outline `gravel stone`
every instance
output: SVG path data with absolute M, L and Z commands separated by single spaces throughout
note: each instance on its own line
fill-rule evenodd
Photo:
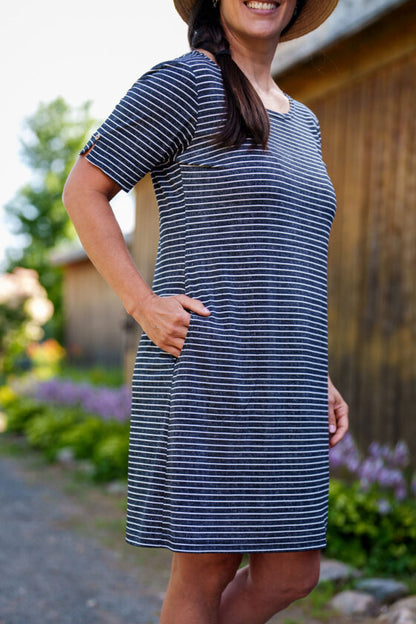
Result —
M 63 465 L 72 467 L 73 466 L 75 462 L 74 453 L 72 449 L 68 447 L 61 448 L 58 452 L 56 457 L 57 461 Z
M 355 616 L 369 616 L 376 615 L 379 611 L 380 605 L 376 599 L 371 594 L 355 591 L 344 591 L 337 594 L 329 601 L 329 606 L 346 615 Z
M 393 580 L 395 579 L 374 578 L 360 579 L 354 586 L 357 590 L 369 593 L 382 603 L 391 603 L 409 594 L 409 590 L 406 584 Z
M 329 581 L 341 584 L 352 578 L 360 577 L 360 572 L 351 566 L 335 560 L 322 558 L 320 572 L 319 582 L 325 581 Z
M 410 596 L 410 597 L 399 600 L 390 607 L 387 612 L 378 618 L 378 622 L 381 624 L 416 624 L 416 596 Z

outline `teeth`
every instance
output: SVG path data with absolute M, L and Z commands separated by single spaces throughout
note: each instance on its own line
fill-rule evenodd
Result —
M 252 0 L 248 2 L 247 1 L 246 6 L 249 8 L 255 9 L 270 10 L 276 8 L 277 4 L 273 2 L 261 2 L 254 0 Z

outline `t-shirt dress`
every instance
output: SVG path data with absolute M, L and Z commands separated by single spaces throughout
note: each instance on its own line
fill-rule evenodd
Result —
M 128 192 L 147 172 L 151 172 L 159 208 L 160 237 L 153 288 L 160 297 L 182 293 L 201 300 L 212 314 L 206 318 L 193 313 L 181 355 L 177 358 L 161 350 L 144 334 L 140 340 L 134 372 L 129 450 L 126 542 L 139 546 L 166 547 L 178 552 L 277 552 L 325 548 L 328 504 L 328 440 L 327 247 L 336 205 L 334 189 L 322 159 L 318 118 L 307 106 L 289 96 L 290 109 L 286 114 L 269 110 L 271 133 L 266 151 L 248 141 L 238 148 L 221 148 L 213 140 L 224 119 L 224 93 L 220 68 L 204 54 L 194 50 L 176 59 L 159 64 L 138 79 L 80 153 L 95 145 L 86 158 Z

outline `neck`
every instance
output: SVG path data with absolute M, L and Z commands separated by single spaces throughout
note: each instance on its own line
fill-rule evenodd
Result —
M 271 75 L 271 67 L 275 54 L 278 42 L 278 39 L 260 41 L 256 39 L 248 41 L 244 40 L 234 33 L 225 28 L 225 33 L 230 45 L 232 56 L 235 61 L 256 89 L 262 92 L 268 91 L 276 86 Z

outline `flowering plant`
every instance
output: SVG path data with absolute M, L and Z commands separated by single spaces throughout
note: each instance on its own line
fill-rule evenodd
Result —
M 409 450 L 407 444 L 403 441 L 399 441 L 394 447 L 374 441 L 369 446 L 367 456 L 361 456 L 350 432 L 348 433 L 341 442 L 330 450 L 330 464 L 332 474 L 350 481 L 355 479 L 359 481 L 361 489 L 366 492 L 372 490 L 380 493 L 380 513 L 387 512 L 390 506 L 387 497 L 392 497 L 398 501 L 402 501 L 411 496 L 416 496 L 416 474 L 411 466 Z
M 65 350 L 56 340 L 51 338 L 40 343 L 36 342 L 29 344 L 26 350 L 26 353 L 29 358 L 32 365 L 36 372 L 36 376 L 42 379 L 51 377 L 59 372 L 60 365 L 66 354 Z
M 328 539 L 327 553 L 331 556 L 340 558 L 372 573 L 383 574 L 407 574 L 416 568 L 416 473 L 411 464 L 408 447 L 403 440 L 392 447 L 376 442 L 371 442 L 366 455 L 360 454 L 351 434 L 347 434 L 341 443 L 330 450 L 331 477 L 329 496 Z
M 26 348 L 31 342 L 40 340 L 44 334 L 42 327 L 53 315 L 53 304 L 48 300 L 45 289 L 40 285 L 36 271 L 17 267 L 13 272 L 0 275 L 0 375 L 4 376 L 13 372 L 19 359 L 24 353 Z
M 130 390 L 126 385 L 119 388 L 111 388 L 95 386 L 85 383 L 77 383 L 71 380 L 55 378 L 37 384 L 30 392 L 34 398 L 41 402 L 57 404 L 67 406 L 77 406 L 88 413 L 95 414 L 106 420 L 113 419 L 120 421 L 125 421 L 129 418 L 131 403 L 131 395 Z

